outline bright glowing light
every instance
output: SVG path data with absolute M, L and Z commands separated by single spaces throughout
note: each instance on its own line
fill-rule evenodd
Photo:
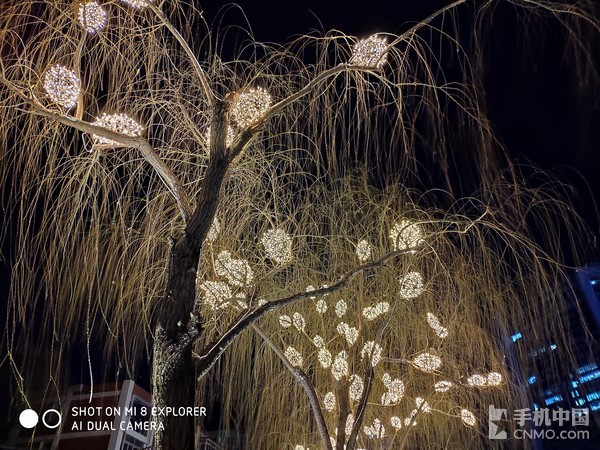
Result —
M 339 381 L 343 377 L 348 376 L 349 372 L 348 370 L 347 355 L 346 351 L 342 351 L 337 354 L 331 367 L 332 373 L 335 379 Z
M 235 123 L 241 128 L 245 128 L 257 122 L 264 114 L 272 104 L 272 97 L 264 88 L 260 87 L 256 88 L 250 88 L 245 92 L 238 94 L 232 109 L 232 117 Z
M 207 242 L 212 243 L 216 240 L 221 230 L 221 226 L 219 220 L 215 217 L 207 234 Z
M 224 250 L 219 253 L 214 263 L 214 267 L 215 273 L 219 276 L 227 278 L 230 284 L 241 287 L 250 285 L 252 283 L 254 276 L 253 272 L 246 260 L 242 260 L 234 259 L 229 251 Z
M 94 33 L 102 29 L 106 25 L 107 19 L 107 13 L 95 0 L 90 2 L 82 3 L 79 7 L 79 14 L 78 18 L 81 25 L 88 33 Z
M 123 0 L 123 2 L 132 6 L 139 9 L 142 9 L 150 5 L 153 1 L 154 0 Z
M 279 322 L 281 327 L 285 328 L 289 328 L 292 324 L 292 322 L 291 318 L 287 315 L 283 315 L 279 317 Z
M 205 302 L 209 305 L 214 309 L 225 306 L 229 301 L 232 297 L 232 293 L 230 288 L 228 284 L 221 282 L 208 281 L 204 281 L 200 286 L 204 293 Z
M 467 381 L 470 386 L 477 387 L 485 386 L 487 383 L 487 378 L 483 376 L 478 374 L 473 375 L 467 379 Z
M 440 393 L 447 392 L 453 385 L 453 383 L 449 381 L 440 381 L 436 383 L 435 383 L 434 387 L 435 391 Z
M 358 258 L 360 262 L 364 262 L 368 261 L 371 257 L 371 252 L 372 252 L 370 244 L 365 240 L 362 240 L 358 242 L 356 249 L 356 253 Z
M 465 409 L 461 409 L 460 415 L 462 420 L 466 425 L 470 426 L 474 426 L 476 423 L 476 419 L 473 413 Z
M 361 351 L 361 358 L 363 359 L 367 358 L 370 359 L 372 366 L 375 367 L 379 363 L 381 359 L 382 349 L 378 344 L 373 341 L 367 341 L 364 345 Z
M 327 310 L 328 309 L 326 301 L 323 299 L 321 299 L 317 301 L 316 306 L 317 312 L 320 314 L 324 314 Z
M 315 291 L 315 287 L 311 285 L 308 285 L 306 288 L 305 292 L 310 292 Z M 308 297 L 313 300 L 316 299 L 316 298 L 317 297 L 313 296 Z
M 437 370 L 441 367 L 442 363 L 441 359 L 437 356 L 430 353 L 425 352 L 418 355 L 413 359 L 413 363 L 416 367 L 425 372 L 431 373 Z
M 335 312 L 338 317 L 341 317 L 345 315 L 347 311 L 347 306 L 346 302 L 342 299 L 336 303 L 335 308 Z
M 293 315 L 293 324 L 295 328 L 299 331 L 304 331 L 306 323 L 305 319 L 304 318 L 300 313 L 296 312 Z
M 270 258 L 278 264 L 283 264 L 291 260 L 292 254 L 292 240 L 288 233 L 287 233 L 282 229 L 271 229 L 264 233 L 261 241 L 269 258 Z
M 417 409 L 413 409 L 410 414 L 409 417 L 405 418 L 404 421 L 405 426 L 411 426 L 409 425 L 415 426 L 416 424 L 416 420 L 415 422 L 414 418 L 418 412 L 418 410 Z
M 496 372 L 492 372 L 487 375 L 487 381 L 490 386 L 497 386 L 501 384 L 502 382 L 502 375 Z
M 394 224 L 390 232 L 390 237 L 393 243 L 394 249 L 401 250 L 413 249 L 421 245 L 424 241 L 422 229 L 419 225 L 408 220 L 404 220 Z
M 399 417 L 395 416 L 392 416 L 390 420 L 392 427 L 396 429 L 400 429 L 402 426 L 402 421 Z
M 352 429 L 354 425 L 355 419 L 353 414 L 351 413 L 349 413 L 347 417 L 346 423 L 345 426 L 345 432 L 346 436 L 350 436 Z
M 355 374 L 350 377 L 349 395 L 351 399 L 356 401 L 360 400 L 361 396 L 363 392 L 364 386 L 362 378 Z
M 427 401 L 420 397 L 415 398 L 416 405 L 418 410 L 421 410 L 426 413 L 430 413 L 431 412 L 431 408 Z
M 332 362 L 332 354 L 324 347 L 323 347 L 319 349 L 318 355 L 318 359 L 321 366 L 321 367 L 325 368 L 329 368 L 331 366 Z
M 69 109 L 76 105 L 81 91 L 81 83 L 79 78 L 74 71 L 58 64 L 50 67 L 46 73 L 43 86 L 50 100 L 64 108 Z
M 382 380 L 387 390 L 382 396 L 381 403 L 386 406 L 398 403 L 402 398 L 405 389 L 404 384 L 400 379 L 392 379 L 388 373 L 383 373 Z
M 292 366 L 298 367 L 302 367 L 303 362 L 303 358 L 301 354 L 294 348 L 290 346 L 285 351 L 285 356 L 288 360 Z
M 349 345 L 353 345 L 356 340 L 358 336 L 358 331 L 359 330 L 354 327 L 350 327 L 347 323 L 342 322 L 338 324 L 337 328 L 336 328 L 339 334 L 343 334 L 345 337 Z
M 411 272 L 403 276 L 397 278 L 400 285 L 400 297 L 405 300 L 417 298 L 423 291 L 424 287 L 423 278 L 419 272 Z
M 323 338 L 319 335 L 316 335 L 313 339 L 313 341 L 314 345 L 318 348 L 322 348 L 324 346 L 324 342 Z
M 268 303 L 267 301 L 263 299 L 259 299 L 257 303 L 259 307 L 264 305 L 264 304 Z
M 437 317 L 431 313 L 427 312 L 427 321 L 431 328 L 435 331 L 439 338 L 444 338 L 448 336 L 448 330 L 440 324 L 440 323 Z
M 363 310 L 363 315 L 367 320 L 371 321 L 376 319 L 380 316 L 388 312 L 390 308 L 389 302 L 381 302 L 372 307 L 365 307 Z
M 362 67 L 368 67 L 380 69 L 384 66 L 387 58 L 387 48 L 386 39 L 377 37 L 377 35 L 373 35 L 369 37 L 358 41 L 353 48 L 350 64 Z
M 118 114 L 108 114 L 104 113 L 92 124 L 100 127 L 132 137 L 140 135 L 143 129 L 137 122 L 125 114 L 120 113 Z M 107 145 L 120 145 L 116 142 L 96 135 L 92 135 L 96 144 Z
M 328 392 L 325 396 L 323 400 L 323 404 L 325 408 L 328 412 L 330 412 L 334 409 L 336 404 L 336 400 L 335 396 L 333 392 Z
M 372 426 L 365 426 L 364 429 L 364 433 L 370 438 L 381 438 L 385 437 L 385 428 L 379 419 L 375 418 Z

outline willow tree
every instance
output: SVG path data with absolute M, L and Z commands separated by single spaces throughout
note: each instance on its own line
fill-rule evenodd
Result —
M 359 39 L 335 32 L 305 36 L 282 47 L 257 43 L 250 34 L 237 49 L 237 57 L 227 60 L 220 53 L 228 47 L 228 33 L 211 30 L 195 5 L 180 1 L 120 0 L 97 2 L 10 0 L 2 3 L 0 38 L 2 180 L 18 217 L 6 342 L 19 386 L 25 386 L 16 349 L 31 349 L 35 339 L 52 339 L 51 374 L 58 374 L 70 341 L 103 340 L 130 372 L 151 346 L 153 396 L 156 406 L 192 406 L 198 377 L 205 377 L 226 351 L 229 365 L 257 354 L 246 331 L 272 310 L 354 286 L 364 272 L 400 256 L 398 250 L 377 246 L 378 260 L 363 263 L 334 252 L 320 253 L 314 242 L 290 258 L 305 267 L 324 257 L 321 278 L 307 271 L 288 269 L 297 282 L 278 286 L 288 272 L 270 271 L 263 254 L 241 259 L 233 247 L 213 254 L 215 238 L 242 245 L 261 236 L 269 219 L 275 233 L 286 220 L 299 224 L 291 239 L 326 236 L 315 213 L 307 223 L 297 219 L 311 184 L 336 180 L 362 159 L 393 167 L 398 180 L 411 185 L 420 163 L 417 156 L 435 136 L 435 149 L 426 157 L 450 187 L 453 167 L 446 112 L 459 123 L 463 139 L 473 147 L 473 177 L 482 188 L 481 203 L 499 218 L 526 217 L 534 222 L 563 210 L 560 202 L 525 207 L 527 191 L 517 187 L 515 172 L 509 167 L 504 183 L 498 182 L 503 164 L 480 103 L 477 79 L 459 42 L 443 29 L 439 35 L 458 52 L 463 69 L 460 82 L 445 80 L 422 30 L 432 31 L 432 23 L 466 2 L 457 0 L 399 36 L 383 33 Z M 498 283 L 517 279 L 527 295 L 546 281 L 560 273 L 543 263 L 525 277 L 524 265 L 543 252 L 529 240 L 525 222 L 512 225 L 515 271 L 496 272 L 502 249 L 475 251 L 470 264 L 480 263 L 482 292 L 465 290 L 471 298 L 493 293 L 484 289 L 498 275 Z M 159 417 L 166 431 L 156 433 L 156 448 L 180 449 L 193 448 L 194 418 Z M 452 206 L 466 231 L 484 213 Z M 536 8 L 586 20 L 587 16 L 559 6 L 536 4 Z M 506 298 L 493 296 L 494 306 L 518 307 L 516 290 Z M 502 315 L 481 339 L 480 353 L 494 332 L 507 326 Z M 470 301 L 475 321 L 489 313 L 485 302 Z M 311 293 L 289 290 L 309 282 L 328 286 Z M 43 320 L 42 334 L 20 326 L 35 317 Z M 462 246 L 457 242 L 434 251 L 457 254 Z M 456 219 L 432 216 L 440 228 Z M 417 125 L 424 123 L 432 135 L 426 140 Z M 465 274 L 456 267 L 445 275 L 459 277 Z M 210 269 L 219 280 L 205 278 Z M 543 254 L 543 262 L 557 256 Z

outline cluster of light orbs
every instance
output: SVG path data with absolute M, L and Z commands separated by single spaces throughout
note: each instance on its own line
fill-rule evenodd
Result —
M 323 404 L 325 409 L 329 412 L 333 411 L 333 408 L 334 410 L 336 404 L 336 400 L 335 396 L 333 392 L 327 392 L 323 399 Z
M 75 71 L 67 68 L 57 63 L 49 68 L 45 75 L 43 86 L 50 100 L 64 108 L 69 109 L 77 105 L 81 89 L 81 82 Z
M 85 2 L 80 4 L 78 18 L 80 25 L 89 33 L 94 33 L 105 27 L 107 22 L 107 12 L 95 1 Z
M 350 377 L 349 396 L 352 400 L 357 401 L 361 398 L 364 388 L 364 384 L 362 378 L 355 374 Z
M 377 438 L 381 439 L 381 438 L 385 437 L 385 428 L 379 419 L 375 418 L 371 426 L 365 426 L 363 430 L 366 435 L 370 438 Z
M 362 240 L 360 241 L 359 241 L 356 247 L 356 253 L 358 258 L 361 263 L 368 261 L 371 257 L 372 250 L 370 245 L 366 240 Z
M 347 359 L 348 355 L 346 351 L 340 351 L 336 356 L 331 366 L 332 374 L 337 381 L 341 380 L 344 377 L 348 376 L 349 372 Z
M 392 241 L 395 250 L 401 250 L 414 249 L 422 244 L 424 240 L 423 232 L 421 226 L 409 220 L 403 220 L 393 225 L 389 236 Z
M 232 107 L 231 114 L 233 121 L 238 127 L 242 129 L 254 124 L 262 117 L 272 104 L 272 98 L 266 89 L 260 87 L 255 88 L 250 88 L 243 92 L 237 95 Z
M 436 371 L 441 367 L 442 363 L 441 358 L 433 354 L 425 352 L 418 355 L 413 359 L 412 363 L 419 369 L 424 372 L 428 373 L 432 373 Z
M 418 272 L 409 272 L 408 274 L 398 277 L 397 280 L 400 285 L 400 297 L 405 300 L 408 300 L 416 298 L 423 292 L 424 286 L 422 275 Z
M 436 316 L 431 313 L 427 312 L 427 321 L 431 328 L 434 330 L 438 337 L 442 339 L 448 336 L 448 332 L 447 328 L 443 327 Z
M 250 285 L 252 283 L 254 276 L 253 272 L 246 260 L 234 259 L 229 251 L 224 250 L 220 252 L 214 262 L 214 268 L 215 272 L 218 276 L 227 278 L 230 284 L 236 286 L 241 287 Z
M 271 229 L 264 233 L 261 239 L 262 244 L 268 257 L 280 265 L 286 263 L 292 259 L 292 239 L 289 234 L 282 229 Z
M 221 225 L 217 217 L 215 217 L 208 231 L 206 239 L 208 243 L 213 243 L 217 238 L 221 230 Z
M 362 313 L 364 318 L 370 321 L 375 320 L 382 315 L 388 312 L 390 308 L 389 302 L 381 302 L 373 306 L 369 306 L 364 308 Z
M 337 325 L 336 329 L 338 333 L 344 335 L 345 338 L 349 345 L 353 345 L 356 341 L 358 337 L 358 329 L 354 327 L 349 326 L 346 322 L 341 322 Z
M 376 342 L 372 341 L 367 341 L 364 345 L 361 351 L 361 359 L 366 359 L 370 360 L 373 367 L 374 367 L 380 362 L 382 354 L 383 349 Z
M 434 387 L 435 392 L 439 393 L 443 393 L 449 391 L 453 385 L 453 383 L 452 382 L 443 380 L 444 381 L 435 382 Z
M 215 281 L 204 281 L 200 286 L 200 288 L 204 293 L 205 302 L 214 309 L 225 306 L 233 296 L 230 286 L 226 283 Z
M 144 128 L 128 115 L 121 113 L 110 114 L 104 113 L 91 124 L 97 126 L 132 137 L 139 136 Z M 118 142 L 99 136 L 93 135 L 94 143 L 101 145 L 119 145 Z
M 296 349 L 292 347 L 288 347 L 285 351 L 285 356 L 291 365 L 295 367 L 302 367 L 303 363 L 303 358 L 301 354 Z
M 403 382 L 399 379 L 392 379 L 388 373 L 384 373 L 382 377 L 382 382 L 386 388 L 386 392 L 382 395 L 381 402 L 384 406 L 396 404 L 401 400 L 404 394 L 405 387 Z
M 473 413 L 468 410 L 465 409 L 461 409 L 460 414 L 460 416 L 462 420 L 466 425 L 470 426 L 474 426 L 476 423 L 476 419 Z
M 376 35 L 372 35 L 367 38 L 359 40 L 354 46 L 352 50 L 352 54 L 350 60 L 350 64 L 357 66 L 381 69 L 384 65 L 387 59 L 387 52 L 388 48 L 385 38 L 380 38 Z
M 152 0 L 121 0 L 125 3 L 138 9 L 142 9 L 148 7 L 154 1 Z
M 473 387 L 496 386 L 500 385 L 502 382 L 502 374 L 495 372 L 491 372 L 487 375 L 474 374 L 467 378 L 467 382 L 469 386 Z

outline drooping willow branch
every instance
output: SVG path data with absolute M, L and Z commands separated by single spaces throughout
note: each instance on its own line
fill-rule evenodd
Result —
M 374 261 L 358 266 L 346 272 L 335 282 L 330 285 L 308 292 L 301 292 L 266 303 L 251 310 L 240 317 L 237 322 L 218 338 L 207 346 L 205 351 L 197 356 L 198 379 L 202 378 L 212 367 L 224 352 L 242 332 L 259 319 L 269 312 L 298 301 L 312 297 L 334 293 L 347 286 L 354 276 L 363 271 L 378 267 L 382 265 L 389 260 L 400 256 L 414 252 L 414 248 L 392 251 L 391 252 Z
M 309 400 L 321 439 L 323 445 L 326 450 L 332 450 L 332 446 L 322 410 L 318 399 L 317 394 L 311 381 L 302 369 L 293 366 L 285 355 L 271 340 L 261 327 L 253 323 L 251 326 L 261 337 L 269 347 L 273 350 L 306 393 Z

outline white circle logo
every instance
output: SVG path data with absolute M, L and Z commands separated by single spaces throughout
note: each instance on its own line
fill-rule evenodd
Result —
M 52 429 L 56 428 L 61 424 L 62 418 L 61 414 L 55 409 L 47 409 L 42 416 L 42 422 L 47 428 Z M 52 412 L 56 414 L 58 419 L 56 424 L 50 424 L 46 421 L 46 417 L 48 413 L 49 413 Z M 37 419 L 37 414 L 36 417 Z
M 38 414 L 34 410 L 30 409 L 25 409 L 27 410 L 22 411 L 19 417 L 19 421 L 21 425 L 25 428 L 29 429 L 33 428 L 37 425 L 38 421 Z

